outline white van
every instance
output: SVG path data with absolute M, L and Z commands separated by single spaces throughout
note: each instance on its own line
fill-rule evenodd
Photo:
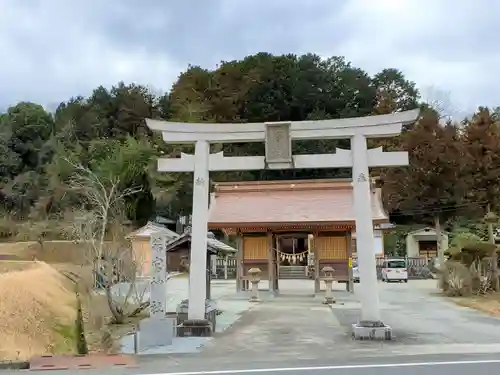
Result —
M 407 263 L 405 259 L 398 259 L 390 259 L 384 260 L 382 268 L 382 281 L 386 282 L 390 282 L 395 281 L 408 283 L 408 276 Z

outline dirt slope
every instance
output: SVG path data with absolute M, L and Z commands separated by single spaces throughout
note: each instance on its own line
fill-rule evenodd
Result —
M 42 262 L 35 262 L 30 268 L 0 274 L 0 359 L 27 359 L 33 356 L 46 354 L 72 352 L 74 344 L 74 323 L 76 312 L 76 302 L 72 283 L 52 267 Z

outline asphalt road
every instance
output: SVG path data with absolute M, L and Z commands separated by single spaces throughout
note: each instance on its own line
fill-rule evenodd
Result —
M 411 367 L 405 366 L 368 366 L 364 367 L 360 366 L 317 367 L 295 368 L 262 369 L 258 370 L 233 370 L 213 372 L 170 373 L 166 373 L 170 375 L 203 375 L 242 374 L 253 374 L 257 373 L 265 375 L 275 375 L 285 373 L 301 374 L 334 375 L 387 375 L 390 370 L 390 375 L 430 375 L 457 374 L 455 375 L 469 374 L 474 371 L 479 371 L 480 375 L 493 374 L 498 374 L 500 367 L 497 363 L 488 363 L 472 364 L 468 363 L 440 364 L 412 365 Z
M 201 361 L 193 361 L 181 363 L 164 358 L 149 362 L 149 367 L 145 362 L 134 368 L 113 368 L 87 369 L 83 371 L 67 370 L 43 371 L 43 375 L 62 375 L 83 372 L 87 375 L 227 375 L 233 374 L 238 375 L 252 374 L 259 375 L 297 375 L 301 374 L 310 375 L 425 375 L 468 375 L 472 374 L 485 375 L 500 374 L 500 352 L 491 354 L 457 355 L 428 355 L 385 357 L 368 357 L 343 361 L 327 359 L 323 362 L 315 361 L 301 361 L 281 363 L 270 366 L 252 361 L 251 357 L 247 362 L 234 366 L 230 365 L 222 366 L 207 366 Z M 26 371 L 5 371 L 0 370 L 0 375 L 17 375 Z
M 140 375 L 221 375 L 240 374 L 283 375 L 288 374 L 292 375 L 299 374 L 322 375 L 427 375 L 462 375 L 479 374 L 483 375 L 496 374 L 500 373 L 500 355 L 491 356 L 491 357 L 460 360 L 458 358 L 454 360 L 438 361 L 433 360 L 427 361 L 423 357 L 418 360 L 412 359 L 408 362 L 394 361 L 382 361 L 378 360 L 349 364 L 316 365 L 264 368 L 254 368 L 250 362 L 246 368 L 198 370 L 170 372 L 144 373 Z

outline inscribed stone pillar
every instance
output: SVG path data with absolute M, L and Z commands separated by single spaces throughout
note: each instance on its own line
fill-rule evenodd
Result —
M 153 233 L 150 240 L 152 254 L 151 255 L 150 301 L 150 317 L 142 320 L 139 324 L 139 329 L 137 339 L 137 350 L 138 352 L 152 348 L 171 345 L 175 332 L 175 318 L 166 318 L 167 304 L 167 291 L 166 287 L 167 279 L 167 272 L 166 264 L 167 260 L 166 251 L 166 237 Z
M 167 276 L 166 265 L 167 261 L 166 250 L 166 238 L 160 234 L 152 233 L 150 241 L 152 254 L 151 259 L 150 297 L 150 317 L 154 318 L 157 317 L 164 317 L 167 310 L 167 293 L 166 286 Z

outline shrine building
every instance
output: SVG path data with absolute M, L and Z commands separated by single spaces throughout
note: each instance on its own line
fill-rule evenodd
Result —
M 321 271 L 326 266 L 331 266 L 335 271 L 335 277 L 338 282 L 347 282 L 349 277 L 348 263 L 354 248 L 355 219 L 352 181 L 348 179 L 330 179 L 326 180 L 235 182 L 215 183 L 215 190 L 212 194 L 209 215 L 209 229 L 221 230 L 228 235 L 238 235 L 237 281 L 239 288 L 248 278 L 248 269 L 257 267 L 262 271 L 261 280 L 269 280 L 270 289 L 275 292 L 279 292 L 279 280 L 292 271 L 301 273 L 315 281 L 315 292 L 319 292 Z M 382 205 L 381 190 L 371 183 L 372 194 L 371 209 L 374 227 L 389 223 L 388 216 Z M 375 255 L 381 249 L 373 249 Z

